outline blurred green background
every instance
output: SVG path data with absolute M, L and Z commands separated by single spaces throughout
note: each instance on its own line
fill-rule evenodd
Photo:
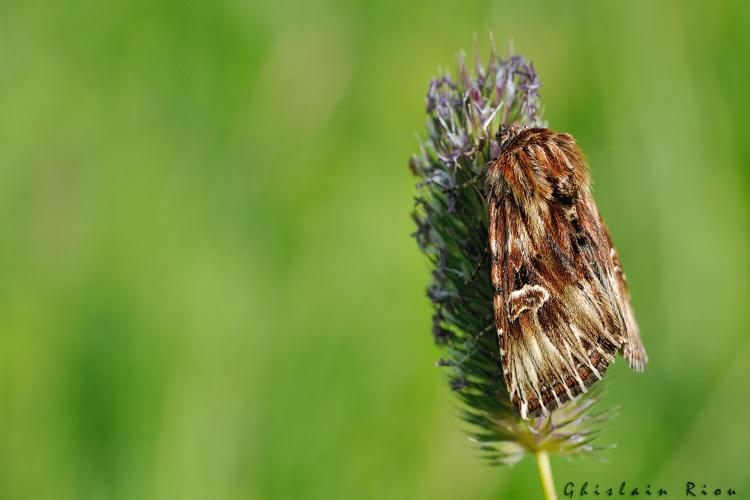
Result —
M 750 359 L 749 320 L 750 106 L 750 9 L 745 2 L 483 2 L 402 1 L 54 2 L 0 1 L 0 499 L 378 499 L 533 498 L 540 494 L 533 460 L 510 469 L 487 467 L 466 439 L 449 391 L 437 367 L 425 288 L 430 272 L 410 236 L 413 183 L 406 162 L 424 128 L 424 92 L 439 68 L 452 68 L 457 50 L 471 47 L 474 31 L 486 56 L 486 33 L 493 30 L 502 54 L 512 37 L 516 51 L 533 60 L 541 78 L 545 116 L 552 128 L 573 133 L 590 158 L 596 198 L 620 250 L 651 364 L 641 377 L 619 362 L 610 372 L 611 387 L 604 404 L 622 407 L 600 442 L 620 443 L 600 461 L 552 459 L 558 491 L 566 481 L 665 487 L 676 497 L 687 480 L 750 494 Z

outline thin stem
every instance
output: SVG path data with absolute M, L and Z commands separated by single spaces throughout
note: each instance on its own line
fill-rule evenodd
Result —
M 557 499 L 548 452 L 539 450 L 535 453 L 537 465 L 545 500 L 557 500 Z

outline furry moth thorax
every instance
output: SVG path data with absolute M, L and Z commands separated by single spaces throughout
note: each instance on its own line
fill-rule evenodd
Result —
M 554 194 L 562 197 L 575 195 L 578 189 L 589 189 L 589 176 L 583 153 L 570 134 L 558 133 L 546 128 L 533 128 L 514 123 L 501 127 L 497 134 L 497 141 L 500 151 L 497 159 L 487 171 L 487 178 L 494 191 L 506 189 L 519 199 L 536 200 L 550 200 Z

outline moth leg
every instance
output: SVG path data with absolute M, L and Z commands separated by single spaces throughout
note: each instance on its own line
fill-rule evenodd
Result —
M 457 191 L 463 189 L 472 185 L 480 178 L 484 175 L 484 170 L 464 182 L 453 186 L 452 187 L 442 188 L 442 192 L 447 193 Z

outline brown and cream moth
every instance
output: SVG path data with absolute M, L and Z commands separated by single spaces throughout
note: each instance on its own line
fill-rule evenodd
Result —
M 546 414 L 583 392 L 601 378 L 618 351 L 634 371 L 644 371 L 647 359 L 635 319 L 625 279 L 617 254 L 591 194 L 589 174 L 584 155 L 572 136 L 543 128 L 529 128 L 514 123 L 498 131 L 499 155 L 486 171 L 489 188 L 489 242 L 495 318 L 503 375 L 512 401 L 523 419 Z

